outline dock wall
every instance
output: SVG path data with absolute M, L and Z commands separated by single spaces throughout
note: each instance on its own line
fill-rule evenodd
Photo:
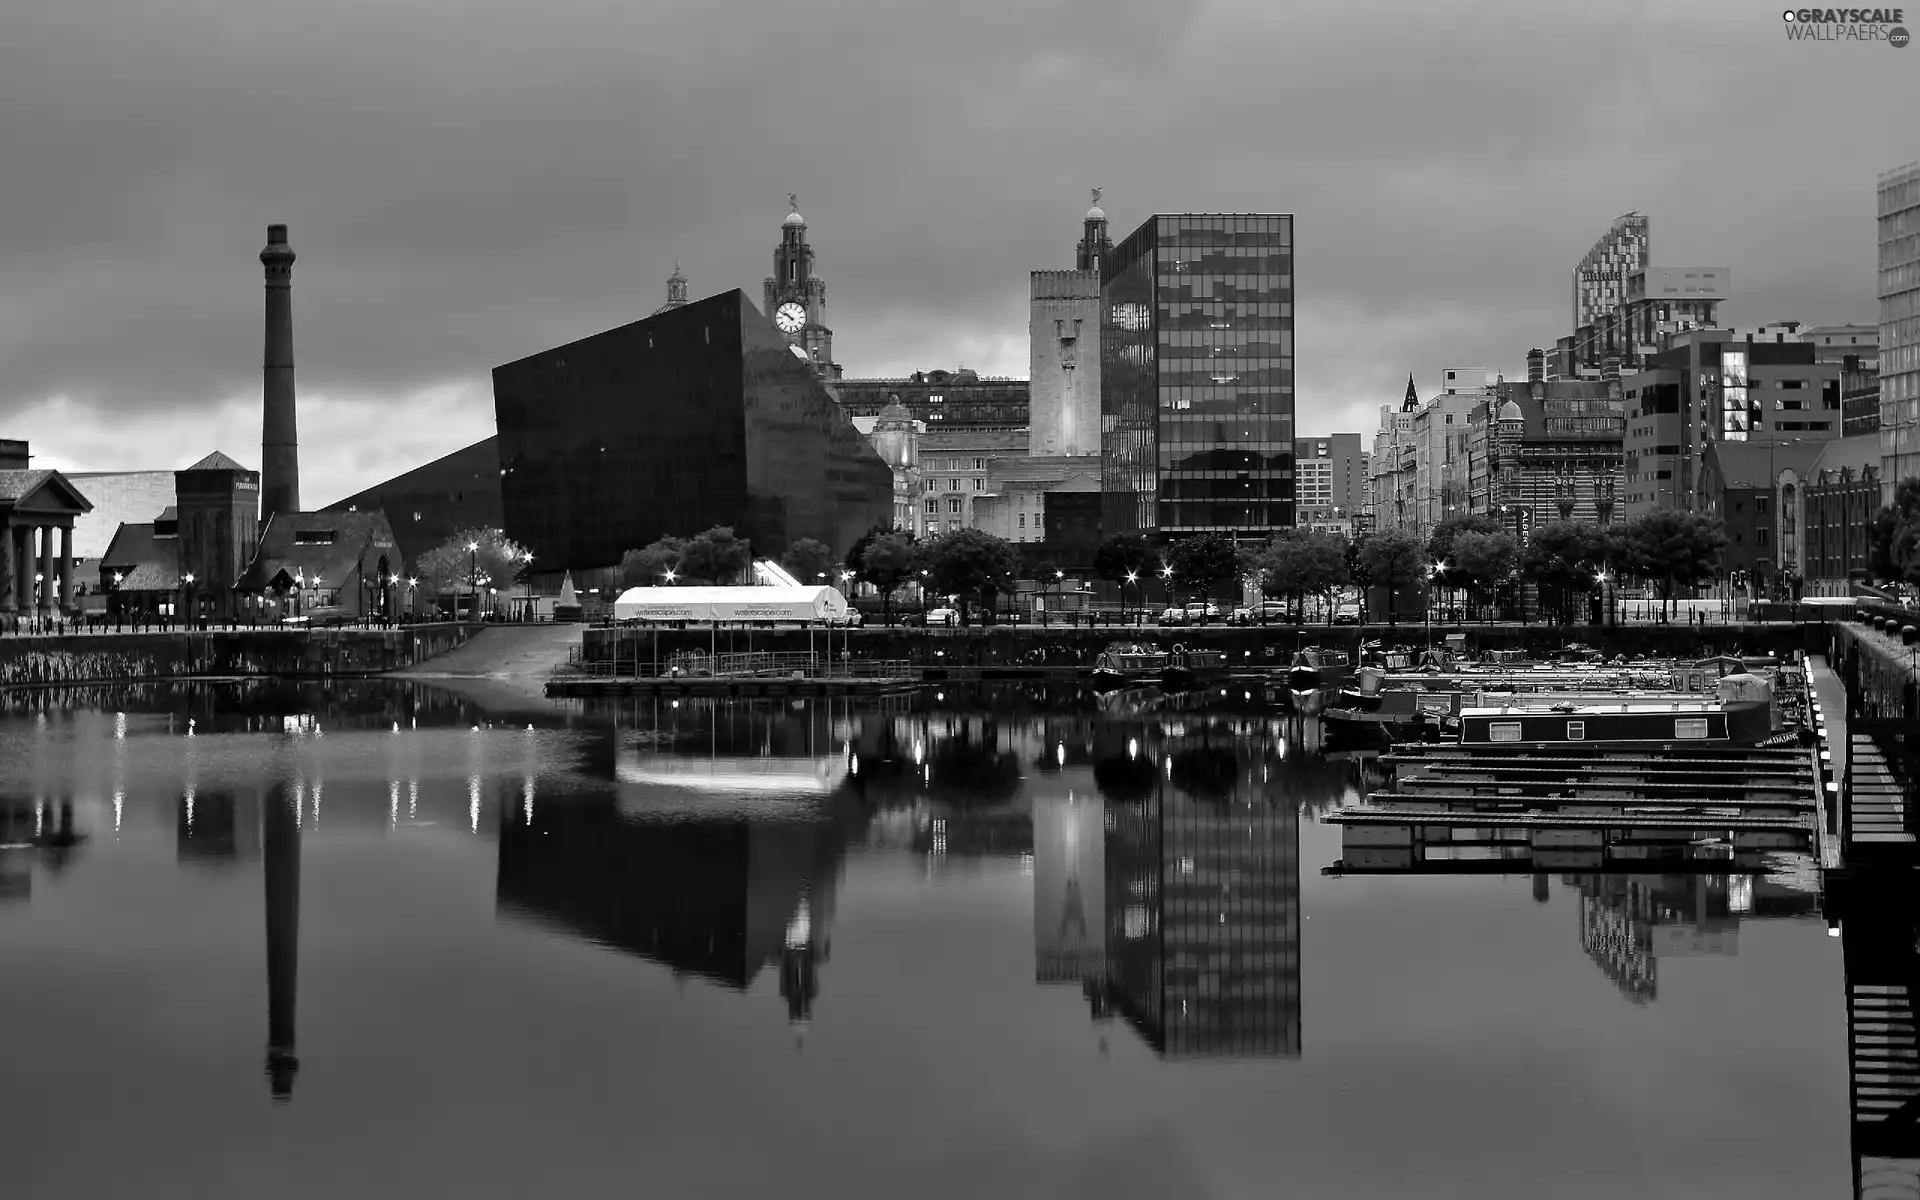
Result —
M 266 676 L 292 678 L 379 674 L 420 663 L 462 644 L 484 625 L 447 623 L 385 629 L 241 630 L 177 631 L 0 638 L 0 687 L 67 685 L 213 676 Z

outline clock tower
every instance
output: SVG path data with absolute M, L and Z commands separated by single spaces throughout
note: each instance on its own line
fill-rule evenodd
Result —
M 775 252 L 775 273 L 764 280 L 764 310 L 787 341 L 802 351 L 821 380 L 840 380 L 842 368 L 832 360 L 832 333 L 825 323 L 825 284 L 813 271 L 814 253 L 807 241 L 807 226 L 797 207 L 797 196 L 789 194 L 790 213 L 782 223 L 782 239 Z

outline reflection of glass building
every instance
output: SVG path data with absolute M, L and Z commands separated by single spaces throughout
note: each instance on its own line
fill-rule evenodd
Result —
M 1154 797 L 1107 807 L 1105 844 L 1106 978 L 1099 998 L 1135 1026 L 1154 1048 L 1169 1057 L 1295 1055 L 1300 1053 L 1300 943 L 1298 811 L 1269 787 L 1243 782 L 1228 799 L 1201 799 L 1182 792 L 1162 775 Z
M 891 521 L 893 474 L 836 405 L 811 368 L 737 289 L 496 368 L 493 372 L 505 530 L 534 551 L 544 571 L 612 569 L 626 552 L 668 534 L 690 536 L 715 525 L 731 525 L 762 554 L 777 554 L 799 538 L 814 538 L 842 553 L 865 530 Z
M 1151 217 L 1115 248 L 1103 272 L 1101 412 L 1105 533 L 1150 530 L 1179 534 L 1216 530 L 1251 538 L 1294 525 L 1293 218 L 1286 215 L 1189 215 Z
M 615 804 L 581 799 L 542 805 L 536 817 L 529 806 L 510 806 L 503 818 L 497 895 L 500 909 L 548 923 L 594 941 L 736 989 L 746 989 L 766 966 L 778 963 L 791 1017 L 805 1018 L 817 986 L 813 970 L 826 956 L 840 851 L 834 827 L 826 822 L 725 819 L 652 821 L 625 814 Z

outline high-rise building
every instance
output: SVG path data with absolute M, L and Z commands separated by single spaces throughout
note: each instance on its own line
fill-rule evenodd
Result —
M 1296 521 L 1300 525 L 1327 531 L 1352 532 L 1353 523 L 1364 507 L 1367 490 L 1365 457 L 1359 433 L 1295 438 L 1294 454 Z
M 775 273 L 763 281 L 765 314 L 790 344 L 800 349 L 821 380 L 838 380 L 842 368 L 832 360 L 832 330 L 826 325 L 824 280 L 814 273 L 814 252 L 807 240 L 807 223 L 797 209 L 797 196 L 789 194 L 790 212 L 782 223 L 782 239 L 775 251 Z
M 1176 536 L 1216 530 L 1242 538 L 1262 538 L 1294 524 L 1293 451 L 1295 406 L 1293 216 L 1272 214 L 1186 214 L 1152 216 L 1116 247 L 1103 268 L 1101 417 L 1105 535 L 1148 530 Z
M 1880 397 L 1882 456 L 1881 482 L 1883 502 L 1890 504 L 1899 481 L 1920 475 L 1920 161 L 1883 174 L 1878 181 L 1878 240 Z
M 1627 300 L 1629 277 L 1649 266 L 1649 220 L 1643 215 L 1632 211 L 1616 219 L 1577 264 L 1572 273 L 1572 313 L 1576 356 L 1580 362 L 1599 362 L 1609 355 L 1622 356 L 1627 348 L 1616 331 L 1618 326 L 1606 322 Z
M 1410 372 L 1405 394 L 1399 407 L 1384 405 L 1380 407 L 1380 421 L 1369 458 L 1368 504 L 1372 527 L 1377 530 L 1395 529 L 1417 523 L 1412 512 L 1415 453 L 1412 437 L 1413 420 L 1420 404 L 1414 379 Z
M 1106 215 L 1099 205 L 1101 189 L 1093 189 L 1093 206 L 1086 212 L 1074 270 L 1032 271 L 1030 278 L 1030 375 L 1032 390 L 1031 454 L 1038 456 L 1087 456 L 1100 454 L 1101 354 L 1101 265 L 1112 254 Z
M 493 375 L 505 531 L 536 555 L 535 570 L 557 587 L 560 573 L 571 569 L 580 588 L 584 571 L 615 569 L 623 554 L 667 535 L 690 536 L 715 525 L 731 525 L 761 553 L 777 555 L 800 538 L 813 538 L 842 553 L 866 530 L 892 522 L 893 474 L 827 392 L 805 347 L 785 340 L 737 289 L 495 368 Z

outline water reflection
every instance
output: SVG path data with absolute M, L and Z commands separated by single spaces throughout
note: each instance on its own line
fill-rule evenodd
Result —
M 304 784 L 278 781 L 267 788 L 260 800 L 265 884 L 265 913 L 269 1006 L 266 1069 L 273 1098 L 283 1101 L 291 1098 L 294 1077 L 299 1068 L 296 1037 L 301 848 L 303 829 Z
M 1741 919 L 1806 918 L 1819 913 L 1819 893 L 1780 884 L 1759 875 L 1694 873 L 1662 875 L 1589 874 L 1564 877 L 1563 883 L 1576 892 L 1580 942 L 1591 959 L 1628 1000 L 1642 1005 L 1656 1000 L 1658 959 L 1737 954 Z M 1545 874 L 1535 874 L 1535 900 L 1544 900 Z

